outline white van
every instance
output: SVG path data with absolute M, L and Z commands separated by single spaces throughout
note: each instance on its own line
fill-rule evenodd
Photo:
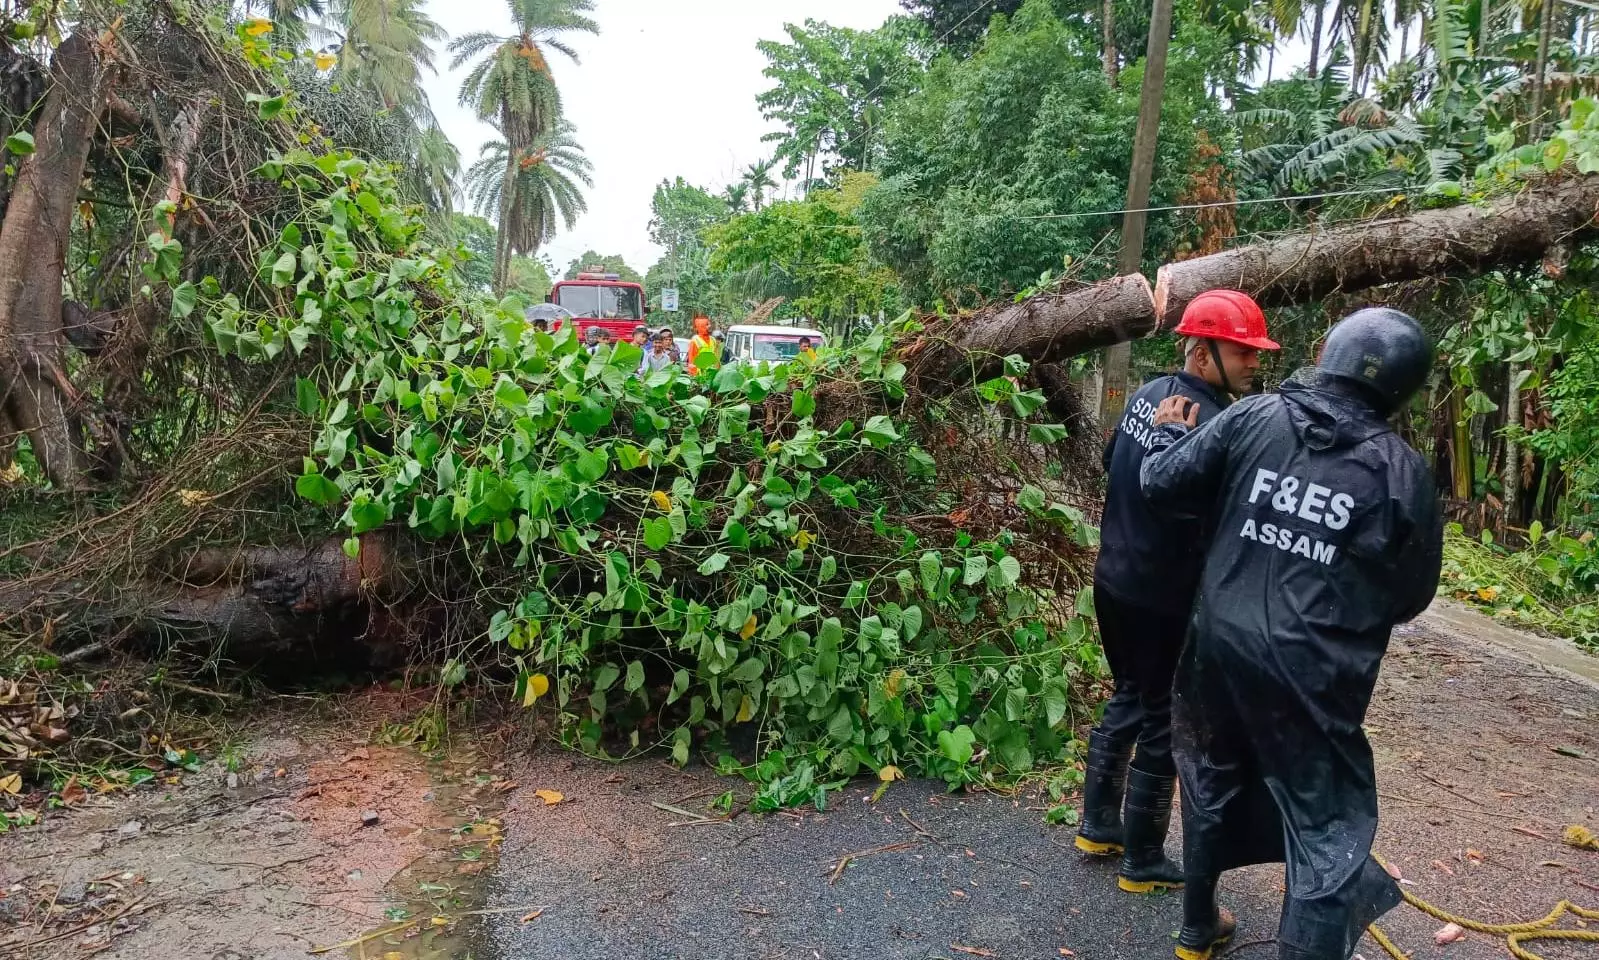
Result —
M 820 350 L 824 341 L 824 335 L 815 329 L 800 327 L 765 325 L 734 325 L 729 328 L 723 338 L 728 362 L 756 362 L 765 361 L 777 363 L 792 361 L 799 354 L 802 339 L 809 338 L 811 349 Z

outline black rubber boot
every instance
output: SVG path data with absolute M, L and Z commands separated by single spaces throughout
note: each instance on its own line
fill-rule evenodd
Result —
M 1236 921 L 1230 913 L 1217 905 L 1216 898 L 1217 876 L 1203 877 L 1187 877 L 1183 895 L 1183 909 L 1184 921 L 1174 953 L 1179 960 L 1209 960 L 1216 948 L 1227 943 L 1236 931 Z
M 1165 856 L 1164 846 L 1169 827 L 1175 777 L 1171 775 L 1156 775 L 1140 770 L 1135 766 L 1129 770 L 1126 789 L 1126 801 L 1123 815 L 1125 852 L 1118 872 L 1118 886 L 1125 892 L 1144 894 L 1182 888 L 1183 884 L 1183 869 Z
M 1091 732 L 1085 766 L 1085 779 L 1083 793 L 1083 810 L 1075 845 L 1082 852 L 1096 856 L 1109 856 L 1122 854 L 1124 847 L 1121 811 L 1132 746 L 1119 744 L 1097 732 Z

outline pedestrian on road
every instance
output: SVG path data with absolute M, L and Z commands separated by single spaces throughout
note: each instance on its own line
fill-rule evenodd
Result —
M 1443 534 L 1438 499 L 1426 462 L 1391 429 L 1388 418 L 1404 407 L 1429 376 L 1433 353 L 1418 323 L 1395 309 L 1358 309 L 1330 330 L 1316 368 L 1295 373 L 1276 394 L 1243 400 L 1198 429 L 1194 411 L 1173 398 L 1156 410 L 1154 443 L 1141 468 L 1144 497 L 1159 515 L 1211 520 L 1203 573 L 1175 683 L 1175 749 L 1182 790 L 1185 885 L 1177 957 L 1205 960 L 1231 936 L 1236 922 L 1215 903 L 1220 872 L 1253 863 L 1286 862 L 1286 884 L 1277 940 L 1280 960 L 1348 960 L 1364 928 L 1401 901 L 1395 881 L 1369 856 L 1379 816 L 1373 756 L 1362 726 L 1392 627 L 1424 611 L 1437 590 Z
M 1139 487 L 1139 472 L 1153 438 L 1152 421 L 1158 405 L 1172 397 L 1186 403 L 1197 423 L 1211 420 L 1236 396 L 1252 389 L 1261 351 L 1279 349 L 1268 337 L 1265 315 L 1252 299 L 1238 291 L 1218 290 L 1202 293 L 1187 306 L 1178 329 L 1185 360 L 1181 371 L 1154 379 L 1133 394 L 1103 456 L 1108 481 L 1093 591 L 1102 644 L 1116 687 L 1089 739 L 1081 823 L 1075 846 L 1094 856 L 1121 855 L 1117 885 L 1126 892 L 1147 893 L 1181 886 L 1183 871 L 1164 854 L 1175 778 L 1171 749 L 1171 689 L 1204 554 L 1201 524 L 1160 519 L 1150 510 Z
M 599 349 L 601 344 L 602 332 L 601 328 L 596 325 L 589 325 L 583 332 L 583 340 L 584 346 L 588 353 L 592 355 Z

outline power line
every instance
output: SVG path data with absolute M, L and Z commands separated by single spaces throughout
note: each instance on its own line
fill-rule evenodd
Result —
M 1270 203 L 1304 201 L 1343 197 L 1405 193 L 1412 188 L 1391 187 L 1338 191 L 1277 197 L 1270 197 L 1148 207 L 1129 210 L 1124 208 L 1035 215 L 1019 215 L 989 214 L 996 219 L 1024 221 L 1070 219 L 1101 216 L 1120 216 L 1130 212 L 1169 212 Z M 779 214 L 772 214 L 776 219 L 803 224 L 811 229 L 862 230 L 860 224 L 817 224 Z
M 1122 215 L 1131 212 L 1141 212 L 1145 213 L 1179 211 L 1246 205 L 1250 204 L 1312 200 L 1352 196 L 1400 193 L 1407 192 L 1410 188 L 1394 187 L 1390 188 L 1375 188 L 1278 197 L 1271 197 L 1152 207 L 1049 214 L 1013 216 L 1005 219 L 1024 220 L 1068 219 L 1098 216 Z

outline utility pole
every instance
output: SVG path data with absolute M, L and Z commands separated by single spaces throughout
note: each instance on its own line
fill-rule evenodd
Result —
M 1154 0 L 1146 49 L 1145 66 L 1133 152 L 1118 264 L 1119 276 L 1141 272 L 1146 222 L 1159 127 L 1167 53 L 1171 30 L 1172 0 Z M 1103 360 L 1105 376 L 1100 418 L 1101 426 L 1107 433 L 1116 428 L 1125 407 L 1132 344 L 1123 342 L 1106 349 Z

